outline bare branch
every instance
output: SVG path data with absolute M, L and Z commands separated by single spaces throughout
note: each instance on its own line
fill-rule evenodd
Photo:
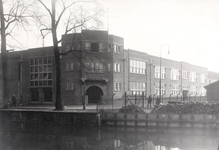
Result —
M 38 0 L 48 12 L 50 16 L 51 18 L 52 16 L 52 14 L 49 8 L 40 0 Z

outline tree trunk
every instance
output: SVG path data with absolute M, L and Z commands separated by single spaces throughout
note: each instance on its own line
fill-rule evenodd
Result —
M 0 0 L 0 13 L 1 29 L 1 49 L 2 65 L 3 81 L 3 103 L 5 107 L 9 101 L 8 88 L 8 65 L 7 61 L 8 59 L 6 47 L 6 40 L 5 27 L 4 16 L 3 5 L 2 0 Z
M 60 57 L 60 52 L 58 47 L 57 34 L 56 32 L 57 28 L 55 18 L 55 14 L 56 10 L 55 9 L 55 5 L 56 1 L 55 0 L 51 0 L 52 4 L 52 15 L 51 19 L 52 25 L 52 35 L 53 39 L 54 55 L 55 59 L 56 75 L 56 97 L 55 110 L 63 110 L 63 107 L 61 99 L 61 81 L 60 77 L 61 79 Z

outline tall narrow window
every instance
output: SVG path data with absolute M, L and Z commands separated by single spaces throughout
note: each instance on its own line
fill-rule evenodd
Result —
M 111 66 L 109 62 L 107 67 L 108 69 L 108 71 L 111 71 Z
M 65 71 L 69 71 L 69 62 L 66 62 L 65 65 Z
M 91 43 L 87 42 L 85 42 L 85 49 L 86 51 L 90 51 L 91 49 Z
M 117 91 L 121 91 L 121 82 L 115 82 L 115 86 L 114 90 Z
M 73 71 L 74 67 L 73 62 L 70 62 L 70 71 Z
M 121 72 L 121 64 L 119 63 L 114 63 L 114 71 L 117 72 Z

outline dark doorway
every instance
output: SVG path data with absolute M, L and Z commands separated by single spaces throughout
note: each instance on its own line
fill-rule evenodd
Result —
M 30 91 L 31 97 L 31 101 L 34 102 L 38 102 L 39 100 L 39 95 L 38 88 L 31 88 Z
M 52 88 L 43 88 L 44 98 L 44 102 L 52 102 Z
M 88 103 L 96 103 L 100 102 L 101 98 L 103 94 L 103 93 L 102 89 L 96 86 L 92 86 L 88 88 L 86 92 L 86 95 L 88 95 Z

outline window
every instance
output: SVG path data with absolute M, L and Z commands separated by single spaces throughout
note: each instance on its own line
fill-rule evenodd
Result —
M 99 52 L 103 52 L 104 48 L 104 44 L 103 43 L 99 43 Z
M 86 69 L 85 67 L 86 72 L 91 73 L 104 73 L 104 67 L 102 63 L 95 63 L 91 62 L 87 62 L 85 63 Z
M 197 82 L 197 76 L 195 72 L 190 72 L 190 82 Z
M 114 63 L 114 71 L 117 72 L 121 72 L 121 64 L 119 63 Z
M 104 44 L 102 43 L 93 43 L 85 42 L 85 50 L 91 52 L 103 52 L 104 48 Z
M 156 83 L 155 86 L 155 93 L 158 95 L 160 95 L 159 84 L 160 83 Z M 162 95 L 166 93 L 165 84 L 161 84 L 161 95 Z
M 171 69 L 171 80 L 179 80 L 179 76 L 180 72 L 179 74 L 180 71 L 176 69 Z
M 130 73 L 142 74 L 146 74 L 146 62 L 142 61 L 132 60 L 130 60 Z
M 114 46 L 114 53 L 120 54 L 121 52 L 120 53 L 121 49 L 121 46 L 115 45 Z
M 108 52 L 112 51 L 111 50 L 111 46 L 112 45 L 108 44 Z
M 189 92 L 190 92 L 192 96 L 195 96 L 197 92 L 197 87 L 195 86 L 190 86 Z
M 68 44 L 66 44 L 66 47 L 65 52 L 71 51 L 70 50 L 70 45 Z
M 142 93 L 146 91 L 146 86 L 145 88 L 146 84 L 147 83 L 139 82 L 129 82 L 129 88 L 131 92 L 132 90 L 132 95 L 136 95 L 134 94 L 138 95 L 142 95 Z
M 184 79 L 188 79 L 188 71 L 183 70 L 182 73 L 182 78 Z
M 99 52 L 99 43 L 91 43 L 91 52 Z
M 85 44 L 85 50 L 87 51 L 91 51 L 91 43 L 87 42 Z
M 179 85 L 176 85 L 172 84 L 174 85 L 171 84 L 171 92 L 173 96 L 175 96 L 179 94 L 180 93 L 179 89 Z
M 65 65 L 65 71 L 69 71 L 69 62 L 66 62 Z
M 73 91 L 74 89 L 74 85 L 73 81 L 66 81 L 66 82 L 65 86 L 66 84 L 65 89 L 67 91 Z
M 202 83 L 206 83 L 207 81 L 207 75 L 203 74 L 200 74 L 200 82 Z
M 111 71 L 111 64 L 108 63 L 108 67 L 107 65 L 108 71 Z
M 48 86 L 52 86 L 52 81 L 53 77 L 52 70 L 52 57 L 42 57 L 38 58 L 31 58 L 30 61 L 30 86 L 33 87 L 39 87 L 44 86 L 42 87 Z
M 72 61 L 71 63 L 70 61 L 70 71 L 73 71 L 74 66 Z
M 117 82 L 116 81 L 114 90 L 117 91 L 121 91 L 121 82 Z
M 74 66 L 73 63 L 74 62 L 66 62 L 65 65 L 65 71 L 73 71 Z
M 74 50 L 74 46 L 73 43 L 69 43 L 67 44 L 66 45 L 65 52 L 71 51 Z
M 184 90 L 188 90 L 189 88 L 189 86 L 187 85 L 183 85 L 182 88 Z
M 156 66 L 155 69 L 155 78 L 160 78 L 160 67 L 158 66 Z M 166 76 L 165 69 L 164 67 L 161 67 L 161 75 L 161 79 L 165 79 Z

